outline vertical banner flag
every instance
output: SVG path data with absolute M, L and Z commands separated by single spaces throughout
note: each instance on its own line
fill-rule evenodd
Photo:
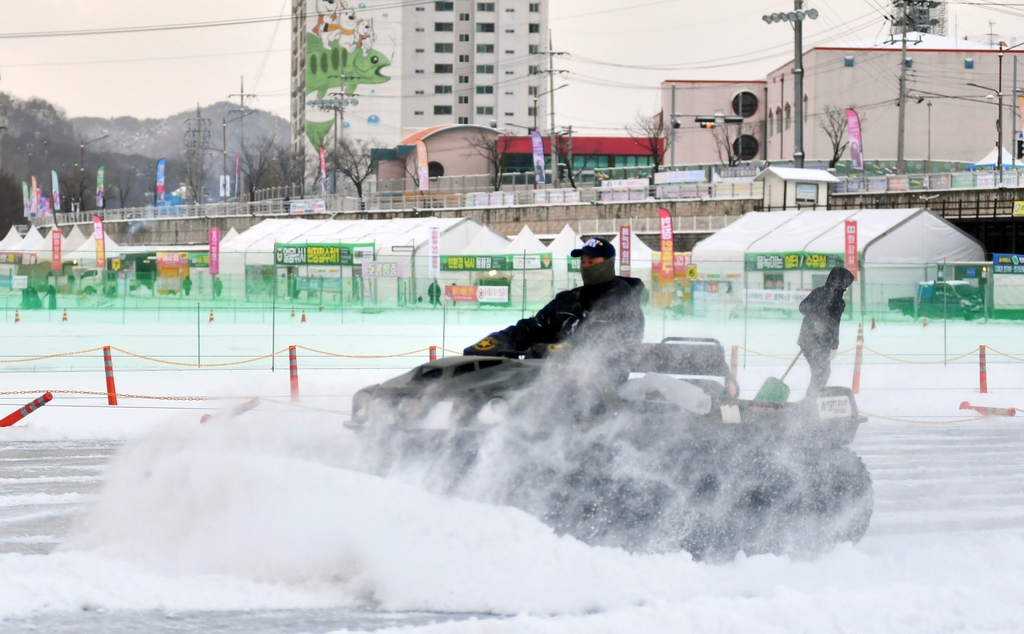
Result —
M 208 271 L 210 275 L 219 275 L 219 252 L 220 232 L 219 228 L 214 227 L 209 230 L 209 267 Z
M 51 271 L 62 271 L 62 233 L 55 225 L 51 232 Z
M 326 157 L 324 148 L 320 146 L 319 151 L 321 177 L 321 191 L 322 195 L 326 195 L 327 193 Z
M 543 143 L 543 139 L 538 131 L 531 131 L 533 154 L 533 160 L 535 172 L 535 184 L 546 184 L 546 179 L 544 152 Z
M 631 277 L 631 226 L 628 224 L 621 224 L 619 234 L 619 242 L 620 270 L 619 275 L 623 277 Z
M 105 239 L 102 219 L 97 215 L 93 215 L 94 232 L 94 236 L 96 255 L 96 264 L 98 268 L 102 270 L 106 268 L 105 255 Z
M 236 152 L 235 161 L 234 178 L 235 182 L 234 197 L 236 198 L 238 197 L 239 177 L 239 159 L 240 155 Z
M 96 207 L 103 210 L 104 206 L 105 166 L 102 165 L 97 168 L 96 185 Z
M 853 274 L 855 281 L 858 277 L 858 222 L 855 220 L 849 220 L 845 222 L 845 268 Z
M 166 159 L 160 159 L 157 164 L 156 189 L 156 202 L 163 202 L 165 195 L 165 181 Z
M 27 182 L 23 181 L 22 184 L 23 199 L 24 217 L 28 218 L 30 212 L 31 198 L 29 192 L 29 187 Z
M 436 279 L 440 277 L 440 229 L 437 227 L 430 227 L 428 277 L 432 279 Z
M 39 192 L 36 177 L 32 175 L 31 180 L 31 185 L 30 218 L 34 218 L 38 214 L 39 204 Z
M 51 170 L 52 193 L 53 203 L 53 209 L 56 211 L 60 211 L 60 192 L 58 175 L 55 170 Z
M 674 234 L 671 213 L 666 209 L 662 208 L 659 211 L 660 231 L 661 267 L 659 277 L 660 281 L 668 283 L 673 282 L 675 277 L 674 262 Z
M 424 142 L 421 140 L 416 142 L 417 154 L 417 177 L 419 187 L 419 191 L 429 191 L 429 161 L 427 152 L 427 148 Z
M 229 197 L 231 193 L 230 176 L 228 175 L 221 175 L 220 180 L 220 198 L 225 199 Z
M 859 117 L 854 109 L 846 109 L 847 127 L 848 139 L 853 169 L 864 170 L 862 135 Z

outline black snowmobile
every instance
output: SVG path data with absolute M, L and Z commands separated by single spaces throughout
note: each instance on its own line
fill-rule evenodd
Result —
M 659 344 L 642 344 L 636 352 L 628 382 L 614 383 L 577 376 L 570 355 L 546 348 L 514 357 L 455 356 L 427 363 L 389 381 L 362 389 L 354 395 L 351 425 L 365 438 L 367 466 L 378 473 L 412 471 L 441 492 L 514 506 L 535 515 L 558 531 L 593 545 L 621 547 L 633 552 L 688 551 L 698 559 L 729 560 L 738 552 L 814 556 L 843 541 L 858 541 L 867 530 L 872 510 L 871 479 L 862 461 L 848 447 L 864 417 L 859 415 L 852 391 L 831 386 L 815 397 L 783 404 L 742 400 L 720 343 L 713 339 L 668 338 Z

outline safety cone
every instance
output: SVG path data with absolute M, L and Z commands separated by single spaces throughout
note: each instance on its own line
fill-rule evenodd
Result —
M 214 323 L 215 319 L 214 318 L 214 313 L 213 309 L 211 309 L 208 323 Z
M 64 308 L 62 319 L 62 323 L 67 322 L 68 320 L 67 310 L 65 309 Z
M 14 321 L 14 323 L 19 323 L 20 321 L 20 315 L 18 309 L 16 309 Z
M 294 307 L 292 307 L 291 312 L 291 317 L 295 318 L 294 317 L 296 316 L 295 312 Z
M 928 321 L 927 317 L 923 317 L 923 327 L 927 327 L 928 325 Z
M 301 322 L 299 323 L 306 323 L 307 319 L 306 318 L 305 312 L 306 311 L 302 310 L 301 315 Z
M 871 330 L 877 329 L 876 328 L 876 323 L 875 318 L 872 318 L 871 323 Z

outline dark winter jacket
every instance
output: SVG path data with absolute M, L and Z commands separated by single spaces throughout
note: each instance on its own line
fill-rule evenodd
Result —
M 844 268 L 837 267 L 832 269 L 824 286 L 814 289 L 799 305 L 800 312 L 805 315 L 798 340 L 798 345 L 805 350 L 833 350 L 838 348 L 840 320 L 845 309 L 844 293 L 853 281 L 853 274 Z
M 644 285 L 640 279 L 616 277 L 602 284 L 586 285 L 558 293 L 555 298 L 535 315 L 489 336 L 496 341 L 492 352 L 528 352 L 535 344 L 548 344 L 571 343 L 575 345 L 601 346 L 607 348 L 608 354 L 628 358 L 644 337 L 644 316 L 639 305 Z M 470 347 L 466 349 L 465 354 L 488 354 Z

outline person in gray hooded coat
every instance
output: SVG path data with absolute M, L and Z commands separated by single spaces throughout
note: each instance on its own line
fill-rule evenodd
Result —
M 838 348 L 840 321 L 846 306 L 843 296 L 854 280 L 853 274 L 845 268 L 836 267 L 831 270 L 824 286 L 814 289 L 799 305 L 800 312 L 805 316 L 801 328 L 798 340 L 803 356 L 807 359 L 811 372 L 811 380 L 807 395 L 812 396 L 818 394 L 827 383 L 830 373 L 830 361 L 831 353 Z

